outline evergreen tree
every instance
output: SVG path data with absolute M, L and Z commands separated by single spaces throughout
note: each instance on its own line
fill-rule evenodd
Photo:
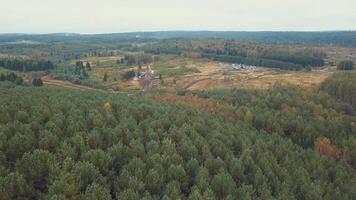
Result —
M 91 71 L 91 67 L 90 62 L 86 62 L 86 69 L 89 71 Z
M 39 87 L 43 86 L 43 82 L 41 78 L 34 78 L 32 81 L 32 85 L 38 87 Z

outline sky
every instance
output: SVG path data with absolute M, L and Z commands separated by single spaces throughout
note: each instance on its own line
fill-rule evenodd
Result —
M 106 33 L 140 31 L 192 30 L 240 31 L 315 31 L 338 30 L 356 30 L 356 0 L 0 0 L 0 33 L 55 33 L 59 32 L 82 33 Z

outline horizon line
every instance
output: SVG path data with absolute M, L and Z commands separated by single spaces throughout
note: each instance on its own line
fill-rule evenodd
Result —
M 356 29 L 351 29 L 347 30 L 345 29 L 334 30 L 330 29 L 322 30 L 203 30 L 181 30 L 177 29 L 179 30 L 159 30 L 137 31 L 129 31 L 107 32 L 96 32 L 88 33 L 90 32 L 85 33 L 77 32 L 7 32 L 1 33 L 0 31 L 0 35 L 42 35 L 61 34 L 65 34 L 86 35 L 94 35 L 109 34 L 142 33 L 149 33 L 170 32 L 239 32 L 244 33 L 242 32 L 259 33 L 267 32 L 276 33 L 308 33 L 315 33 L 336 32 L 356 32 Z

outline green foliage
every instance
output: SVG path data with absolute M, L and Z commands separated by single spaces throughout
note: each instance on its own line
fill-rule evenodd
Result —
M 356 109 L 356 74 L 355 72 L 338 72 L 340 73 L 336 73 L 332 76 L 324 81 L 321 85 L 320 90 L 325 92 L 334 97 L 353 106 L 354 109 Z
M 22 77 L 12 72 L 10 73 L 5 74 L 1 73 L 0 76 L 0 82 L 7 81 L 14 83 L 17 85 L 23 85 L 24 82 Z
M 124 79 L 127 80 L 134 78 L 136 75 L 135 71 L 131 70 L 130 71 L 126 71 L 123 76 Z
M 326 94 L 313 94 L 302 92 L 295 88 L 277 85 L 273 88 L 266 91 L 261 91 L 241 90 L 237 89 L 231 90 L 199 91 L 188 92 L 191 94 L 197 95 L 203 98 L 213 98 L 228 105 L 223 112 L 227 113 L 234 120 L 241 124 L 252 126 L 263 133 L 272 134 L 278 134 L 286 138 L 290 139 L 296 144 L 307 149 L 313 149 L 318 138 L 325 137 L 330 139 L 331 143 L 337 145 L 332 151 L 338 152 L 334 158 L 346 160 L 351 166 L 355 166 L 356 158 L 354 153 L 356 148 L 349 145 L 355 140 L 356 130 L 356 119 L 353 109 L 350 104 L 338 102 Z M 336 94 L 345 93 L 337 97 L 344 97 L 345 102 L 352 103 L 351 99 L 354 84 L 348 84 L 354 80 L 350 75 L 344 89 L 341 81 L 336 78 L 332 78 L 323 84 L 322 89 L 333 95 L 333 89 L 340 88 Z M 235 180 L 238 180 L 242 178 L 241 168 L 235 159 L 231 171 Z M 216 161 L 208 160 L 208 163 L 214 171 L 218 170 Z M 336 87 L 333 85 L 340 85 L 341 87 Z
M 236 196 L 236 184 L 232 178 L 230 174 L 222 172 L 220 173 L 215 175 L 212 180 L 211 183 L 213 190 L 219 199 L 224 199 L 228 197 L 229 196 L 233 197 Z
M 149 54 L 140 53 L 138 54 L 128 54 L 124 56 L 124 60 L 120 63 L 124 62 L 129 66 L 137 65 L 141 66 L 143 63 L 144 65 L 152 62 L 153 60 L 153 56 Z
M 112 198 L 110 194 L 110 191 L 108 190 L 104 187 L 95 183 L 89 186 L 88 187 L 83 197 L 83 199 L 88 200 L 111 200 Z
M 278 68 L 286 70 L 300 70 L 304 68 L 302 65 L 289 62 L 282 61 L 276 60 L 266 59 L 260 58 L 262 59 L 248 58 L 237 56 L 223 55 L 207 54 L 206 54 L 201 55 L 205 58 L 213 59 L 218 61 L 234 63 L 239 63 L 248 65 L 259 66 L 269 67 L 274 68 Z
M 108 76 L 106 72 L 103 77 L 103 82 L 107 82 L 108 78 Z
M 39 87 L 43 86 L 43 82 L 41 78 L 34 78 L 32 81 L 32 85 L 38 87 Z
M 25 179 L 34 187 L 34 189 L 38 190 L 45 193 L 48 189 L 48 182 L 50 174 L 55 174 L 54 170 L 55 170 L 57 162 L 56 163 L 54 155 L 46 151 L 40 150 L 36 150 L 31 153 L 25 153 L 21 159 L 16 162 L 16 171 L 24 175 Z
M 86 67 L 84 67 L 84 65 L 82 61 L 77 61 L 74 69 L 74 75 L 76 75 L 78 79 L 87 79 L 89 76 L 87 72 L 87 70 L 91 70 L 90 65 L 87 61 Z
M 335 160 L 320 156 L 309 149 L 302 148 L 285 137 L 274 133 L 266 134 L 252 128 L 238 125 L 226 117 L 200 112 L 194 109 L 159 103 L 132 96 L 91 91 L 82 92 L 65 89 L 19 87 L 11 89 L 0 88 L 1 95 L 0 104 L 0 198 L 7 199 L 149 199 L 287 199 L 352 199 L 356 197 L 354 181 L 356 177 L 355 169 L 342 160 Z M 270 104 L 278 109 L 276 94 L 268 98 Z M 285 93 L 293 99 L 301 95 L 279 89 L 279 93 Z M 245 98 L 247 102 L 256 97 L 238 94 L 239 98 Z M 102 107 L 107 102 L 112 102 L 112 109 L 107 110 Z M 349 140 L 348 148 L 354 146 L 353 142 Z
M 164 186 L 164 180 L 165 182 L 163 175 L 159 173 L 159 170 L 154 169 L 150 169 L 147 174 L 146 179 L 146 186 L 148 190 L 151 194 L 154 194 L 159 195 L 162 190 Z
M 29 187 L 25 179 L 22 174 L 16 172 L 14 173 L 10 173 L 6 176 L 4 177 L 0 177 L 0 193 L 1 199 L 7 200 L 16 199 L 20 199 L 31 198 L 31 192 Z
M 181 39 L 171 40 L 167 40 L 163 43 L 151 43 L 143 46 L 142 49 L 148 52 L 157 53 L 158 48 L 160 53 L 180 55 L 190 55 L 190 53 L 197 53 L 202 57 L 224 62 L 238 63 L 250 65 L 284 69 L 287 70 L 293 70 L 310 69 L 310 66 L 315 67 L 320 67 L 324 65 L 324 59 L 327 55 L 325 53 L 315 49 L 309 48 L 301 48 L 294 45 L 291 49 L 286 45 L 256 43 L 254 42 L 244 42 L 236 40 L 218 39 L 203 39 L 199 40 L 195 39 Z
M 340 70 L 353 70 L 354 65 L 352 61 L 348 60 L 344 60 L 346 61 L 342 61 L 338 64 L 337 68 Z
M 30 71 L 41 71 L 50 70 L 54 68 L 54 64 L 50 61 L 46 60 L 39 60 L 25 59 L 18 57 L 0 57 L 0 66 L 1 66 L 7 69 L 12 70 L 27 72 Z
M 86 70 L 91 71 L 91 66 L 90 62 L 86 62 Z
M 128 190 L 125 190 L 121 192 L 118 194 L 117 195 L 117 199 L 124 200 L 139 200 L 140 198 L 139 194 L 135 191 L 131 189 L 126 189 Z

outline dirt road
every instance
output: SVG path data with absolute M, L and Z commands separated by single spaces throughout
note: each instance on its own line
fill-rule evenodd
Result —
M 211 80 L 213 78 L 205 78 L 203 79 L 196 80 L 194 81 L 189 83 L 185 86 L 182 88 L 187 89 L 188 89 L 197 83 L 203 81 L 207 80 Z
M 82 91 L 91 90 L 96 90 L 96 89 L 86 86 L 75 84 L 72 83 L 68 81 L 61 80 L 57 80 L 50 78 L 52 77 L 45 76 L 41 78 L 45 86 L 54 86 L 67 88 L 74 89 L 78 89 Z

